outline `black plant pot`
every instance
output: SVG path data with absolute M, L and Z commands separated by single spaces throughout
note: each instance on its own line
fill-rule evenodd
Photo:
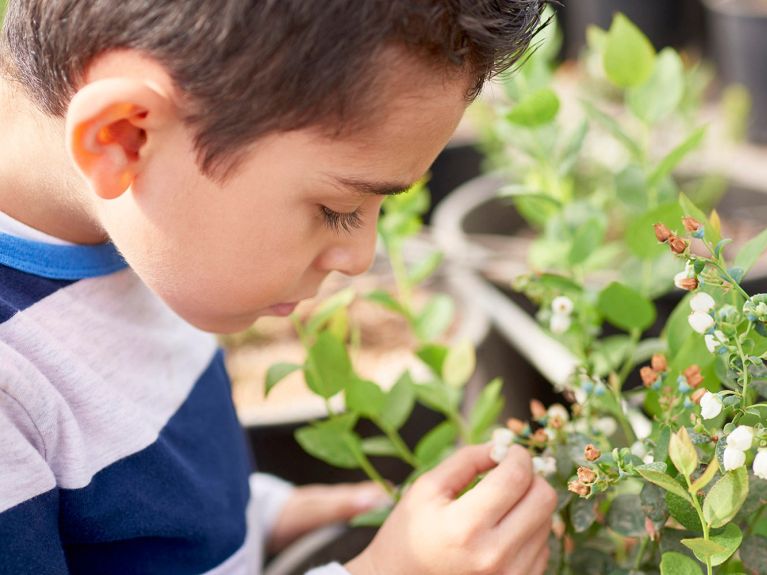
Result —
M 431 198 L 431 207 L 424 220 L 428 225 L 431 221 L 431 215 L 438 204 L 453 190 L 464 183 L 480 175 L 482 171 L 483 155 L 477 148 L 476 143 L 451 143 L 440 153 L 430 168 L 428 185 Z
M 763 0 L 704 0 L 707 10 L 707 22 L 713 50 L 713 57 L 718 67 L 719 74 L 725 83 L 736 83 L 744 85 L 750 92 L 752 100 L 752 108 L 748 126 L 748 137 L 753 142 L 767 144 L 767 67 L 763 61 L 767 52 L 767 3 Z
M 668 46 L 685 46 L 692 37 L 699 36 L 695 13 L 697 6 L 687 0 L 565 0 L 561 13 L 564 21 L 565 57 L 576 58 L 586 42 L 586 31 L 590 25 L 596 25 L 604 29 L 609 28 L 615 13 L 622 12 L 643 31 L 657 48 Z M 684 8 L 689 8 L 693 14 L 687 14 Z

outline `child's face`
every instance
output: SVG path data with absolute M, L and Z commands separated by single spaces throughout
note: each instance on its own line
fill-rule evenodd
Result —
M 422 177 L 454 131 L 465 108 L 465 81 L 447 81 L 437 73 L 426 79 L 420 69 L 420 82 L 401 90 L 391 81 L 391 95 L 382 99 L 389 106 L 377 127 L 351 137 L 330 140 L 310 130 L 275 134 L 258 141 L 233 176 L 221 186 L 199 172 L 189 130 L 179 121 L 167 125 L 154 136 L 149 131 L 145 156 L 128 192 L 111 199 L 98 198 L 95 207 L 99 220 L 137 274 L 181 316 L 204 330 L 227 333 L 245 328 L 261 315 L 288 315 L 296 303 L 315 294 L 324 278 L 333 270 L 352 275 L 364 272 L 372 262 L 376 241 L 376 222 L 384 196 L 363 191 L 404 189 Z

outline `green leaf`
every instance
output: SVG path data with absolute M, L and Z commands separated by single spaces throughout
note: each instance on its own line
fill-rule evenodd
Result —
M 665 491 L 659 486 L 651 482 L 648 482 L 644 484 L 640 493 L 640 498 L 644 514 L 654 522 L 659 530 L 664 525 L 669 515 L 665 497 Z
M 496 378 L 486 385 L 473 405 L 469 415 L 469 434 L 470 442 L 477 443 L 482 442 L 487 431 L 495 422 L 503 409 L 505 399 L 501 396 L 502 382 L 501 378 Z
M 630 108 L 636 116 L 649 124 L 655 123 L 671 114 L 681 102 L 684 92 L 684 67 L 681 59 L 677 52 L 670 48 L 665 48 L 658 54 L 653 71 L 648 81 L 629 90 L 627 94 L 627 102 Z
M 414 329 L 420 340 L 425 341 L 433 340 L 442 335 L 445 330 L 449 327 L 453 320 L 454 312 L 454 301 L 448 296 L 443 294 L 439 294 L 432 297 L 418 316 L 415 321 Z
M 738 526 L 734 524 L 728 524 L 722 532 L 717 534 L 712 534 L 710 540 L 705 540 L 704 538 L 682 539 L 682 543 L 693 551 L 696 557 L 702 562 L 711 561 L 712 566 L 717 566 L 722 564 L 737 551 L 742 541 L 742 533 Z
M 612 502 L 606 518 L 607 525 L 614 531 L 622 535 L 629 537 L 638 537 L 646 534 L 644 515 L 641 502 L 639 495 L 633 494 L 619 494 Z
M 302 369 L 303 365 L 288 363 L 278 363 L 273 365 L 268 369 L 266 377 L 265 394 L 266 398 L 272 389 L 282 380 L 295 371 Z
M 702 571 L 696 562 L 692 559 L 679 553 L 673 552 L 667 552 L 662 555 L 660 569 L 661 567 L 661 575 L 702 575 Z
M 458 432 L 454 424 L 449 421 L 445 421 L 433 429 L 422 438 L 415 447 L 415 455 L 420 465 L 427 468 L 431 467 L 440 461 L 444 452 L 453 445 L 457 437 Z
M 634 469 L 645 479 L 669 492 L 673 493 L 689 502 L 690 497 L 686 490 L 671 477 L 666 474 L 666 464 L 659 462 L 655 462 L 649 464 L 638 466 Z
M 414 385 L 414 389 L 419 400 L 428 407 L 446 415 L 450 415 L 456 412 L 460 396 L 455 389 L 449 388 L 443 384 L 436 382 L 427 382 Z
M 365 455 L 383 457 L 399 457 L 399 452 L 395 446 L 387 436 L 375 436 L 374 437 L 364 438 L 361 443 L 361 449 Z
M 350 520 L 349 525 L 352 527 L 380 527 L 388 517 L 393 509 L 390 508 L 384 508 L 380 509 L 376 509 L 357 515 Z
M 574 236 L 568 258 L 571 265 L 577 265 L 582 263 L 587 260 L 592 253 L 600 246 L 604 239 L 606 230 L 606 226 L 601 218 L 591 218 L 578 227 Z
M 697 452 L 690 438 L 686 428 L 682 427 L 678 432 L 671 435 L 669 446 L 669 455 L 674 465 L 680 473 L 689 478 L 698 466 L 698 457 Z
M 704 473 L 693 482 L 689 489 L 690 493 L 695 494 L 706 487 L 714 477 L 719 469 L 718 461 L 716 457 L 712 457 L 710 462 Z
M 347 307 L 351 304 L 357 294 L 353 288 L 347 288 L 340 291 L 323 301 L 316 309 L 307 323 L 306 328 L 306 334 L 311 335 L 317 333 L 331 318 L 339 309 Z
M 652 187 L 658 186 L 688 154 L 700 146 L 704 139 L 707 128 L 704 126 L 696 130 L 690 135 L 686 139 L 663 158 L 652 172 L 648 180 L 648 184 Z M 705 217 L 700 223 L 705 223 Z
M 661 205 L 632 220 L 627 227 L 624 240 L 631 251 L 642 259 L 655 259 L 664 252 L 669 251 L 669 247 L 657 241 L 653 226 L 657 223 L 663 223 L 672 230 L 681 226 L 681 219 L 684 214 L 682 209 L 677 202 L 669 202 Z
M 321 332 L 317 338 L 316 342 L 309 350 L 307 359 L 304 369 L 305 376 L 307 384 L 313 392 L 325 398 L 331 397 L 343 389 L 353 379 L 353 372 L 350 360 L 345 345 L 328 332 Z
M 642 150 L 636 142 L 621 126 L 613 117 L 605 113 L 591 103 L 585 100 L 580 100 L 588 116 L 598 123 L 626 148 L 634 159 L 641 160 L 643 154 Z
M 744 467 L 727 473 L 714 485 L 705 498 L 703 505 L 703 515 L 705 520 L 711 527 L 716 528 L 724 526 L 735 516 L 747 497 L 748 491 L 748 475 Z
M 382 409 L 378 419 L 381 424 L 394 431 L 399 430 L 409 418 L 415 403 L 415 396 L 414 383 L 409 372 L 405 372 L 398 380 L 386 395 Z
M 531 128 L 540 126 L 552 122 L 556 117 L 560 107 L 560 102 L 558 97 L 552 89 L 547 87 L 535 91 L 522 98 L 507 115 L 506 119 L 513 124 L 520 126 Z
M 745 275 L 757 261 L 767 248 L 767 228 L 759 234 L 751 239 L 741 248 L 734 261 L 734 266 L 743 269 Z
M 295 438 L 302 448 L 311 455 L 334 466 L 344 468 L 358 468 L 358 453 L 361 449 L 359 436 L 350 431 L 340 431 L 324 423 L 299 428 L 295 433 Z
M 440 252 L 433 252 L 417 263 L 408 271 L 408 283 L 412 286 L 420 284 L 433 274 L 441 264 L 444 258 L 443 254 Z
M 573 528 L 576 533 L 582 533 L 586 531 L 593 525 L 597 518 L 596 508 L 596 504 L 594 500 L 577 497 L 570 503 L 570 517 Z
M 450 387 L 458 389 L 463 387 L 468 383 L 476 368 L 476 352 L 473 345 L 470 341 L 466 340 L 450 348 L 443 364 L 442 375 L 443 381 Z
M 711 539 L 717 544 L 724 548 L 724 551 L 711 556 L 712 566 L 717 566 L 728 560 L 739 548 L 743 539 L 742 532 L 736 524 L 732 523 L 725 526 L 721 533 L 711 535 Z
M 425 344 L 415 353 L 431 370 L 435 375 L 441 377 L 444 363 L 449 351 L 447 346 L 439 344 Z
M 680 497 L 675 493 L 666 492 L 666 502 L 670 515 L 682 525 L 686 528 L 697 533 L 701 533 L 703 528 L 696 510 L 693 508 L 688 495 L 687 499 Z
M 654 323 L 656 314 L 654 305 L 637 291 L 618 282 L 613 282 L 604 289 L 599 295 L 597 307 L 609 322 L 617 327 L 630 331 L 634 329 L 644 330 Z
M 655 51 L 650 41 L 627 17 L 620 13 L 615 16 L 608 32 L 603 59 L 604 69 L 609 80 L 619 87 L 626 88 L 640 85 L 647 81 L 653 71 L 655 63 Z
M 376 383 L 360 378 L 351 378 L 345 388 L 345 402 L 347 409 L 354 411 L 365 417 L 372 419 L 376 419 L 382 410 L 386 399 L 385 393 Z
M 393 295 L 386 291 L 382 290 L 375 290 L 365 295 L 365 298 L 376 303 L 389 310 L 399 314 L 406 318 L 409 318 L 409 313 L 397 299 Z

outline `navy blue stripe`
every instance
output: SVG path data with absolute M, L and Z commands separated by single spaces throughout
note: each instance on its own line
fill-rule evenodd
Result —
M 58 491 L 54 489 L 31 499 L 0 514 L 0 575 L 17 575 L 24 574 L 47 575 L 60 575 L 68 573 L 64 554 L 60 541 L 58 529 Z
M 243 545 L 247 531 L 245 513 L 249 496 L 249 463 L 244 434 L 237 419 L 231 398 L 231 385 L 219 351 L 184 403 L 162 431 L 158 441 L 140 452 L 117 462 L 99 472 L 88 486 L 75 490 L 61 490 L 61 531 L 69 566 L 73 572 L 84 575 L 108 573 L 112 575 L 137 574 L 189 575 L 209 570 L 223 562 Z
M 57 290 L 72 284 L 75 280 L 50 279 L 29 274 L 0 264 L 0 323 L 5 322 L 16 313 L 23 310 L 57 291 Z
M 106 275 L 127 267 L 127 264 L 112 243 L 97 245 L 61 245 L 44 243 L 0 233 L 0 264 L 43 277 L 54 279 L 66 279 L 73 280 Z

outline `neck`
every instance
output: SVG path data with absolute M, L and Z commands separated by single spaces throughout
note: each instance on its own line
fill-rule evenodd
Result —
M 4 78 L 0 78 L 0 123 L 3 127 L 3 136 L 0 140 L 0 211 L 29 226 L 66 241 L 82 244 L 93 244 L 105 242 L 107 237 L 94 215 L 89 199 L 91 195 L 85 182 L 79 175 L 70 161 L 65 146 L 64 119 L 49 117 L 37 109 L 20 89 Z

